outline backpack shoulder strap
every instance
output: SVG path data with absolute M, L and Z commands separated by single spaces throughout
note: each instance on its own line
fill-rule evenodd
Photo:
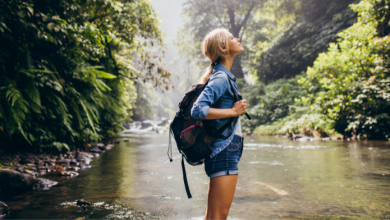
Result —
M 218 129 L 215 133 L 219 135 L 229 127 L 238 117 L 233 117 L 219 129 Z M 227 78 L 229 82 L 229 83 L 234 95 L 234 98 L 235 102 L 239 101 L 238 96 L 234 87 L 229 77 Z

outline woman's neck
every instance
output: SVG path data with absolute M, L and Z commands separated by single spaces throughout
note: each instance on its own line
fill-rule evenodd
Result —
M 228 56 L 229 57 L 225 57 L 227 58 L 222 60 L 221 59 L 220 64 L 223 65 L 229 72 L 231 68 L 233 63 L 234 57 L 232 57 Z

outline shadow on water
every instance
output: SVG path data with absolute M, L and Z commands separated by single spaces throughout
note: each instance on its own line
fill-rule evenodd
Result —
M 368 141 L 354 142 L 321 141 L 315 142 L 296 142 L 270 137 L 247 137 L 244 144 L 245 148 L 239 165 L 240 175 L 235 196 L 230 213 L 230 219 L 289 218 L 390 218 L 390 144 L 386 142 L 372 142 Z M 47 192 L 29 192 L 13 196 L 1 194 L 0 199 L 8 204 L 12 210 L 10 218 L 65 218 L 69 219 L 98 218 L 119 219 L 123 218 L 138 219 L 202 219 L 205 210 L 208 181 L 202 166 L 194 167 L 186 166 L 190 186 L 193 198 L 188 200 L 185 193 L 181 171 L 179 153 L 174 148 L 173 163 L 169 162 L 166 155 L 168 135 L 142 134 L 134 134 L 127 137 L 130 142 L 122 142 L 92 161 L 92 168 L 81 171 L 78 177 L 70 179 L 46 174 L 46 178 L 58 181 L 58 185 Z M 90 207 L 80 207 L 75 204 L 79 198 L 95 204 Z

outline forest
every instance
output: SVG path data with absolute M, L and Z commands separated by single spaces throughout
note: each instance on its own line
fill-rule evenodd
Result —
M 244 98 L 248 99 L 248 111 L 252 116 L 252 121 L 242 118 L 245 132 L 260 135 L 293 135 L 301 134 L 313 137 L 346 137 L 381 140 L 390 139 L 390 77 L 389 40 L 390 0 L 245 0 L 241 1 L 225 0 L 187 0 L 183 6 L 183 18 L 185 23 L 178 34 L 176 45 L 188 65 L 183 68 L 204 70 L 209 64 L 200 51 L 200 45 L 206 33 L 216 27 L 226 27 L 235 36 L 240 38 L 246 51 L 233 62 L 232 72 L 237 76 L 239 87 Z M 163 36 L 156 13 L 148 0 L 83 0 L 65 1 L 9 0 L 0 3 L 0 125 L 0 153 L 10 151 L 66 151 L 90 143 L 113 140 L 123 128 L 123 123 L 155 117 L 155 109 L 150 100 L 159 91 L 149 91 L 157 88 L 161 91 L 174 89 L 172 74 L 162 62 L 166 49 L 163 44 Z M 183 76 L 178 89 L 182 94 L 200 76 L 200 72 L 189 76 Z M 154 106 L 165 106 L 165 114 L 173 114 L 175 109 L 167 109 L 166 100 L 158 99 Z
M 269 0 L 257 1 L 247 0 L 238 2 L 234 1 L 204 1 L 190 0 L 185 3 L 186 26 L 182 30 L 183 35 L 187 35 L 190 39 L 179 44 L 182 53 L 195 60 L 200 67 L 209 65 L 202 56 L 199 48 L 203 37 L 210 29 L 221 26 L 228 28 L 231 33 L 240 38 L 245 48 L 244 54 L 236 59 L 231 71 L 238 79 L 239 87 L 244 98 L 248 100 L 248 111 L 252 116 L 252 120 L 243 119 L 245 132 L 260 135 L 286 135 L 292 137 L 299 134 L 317 138 L 326 137 L 362 139 L 389 140 L 390 131 L 390 78 L 389 67 L 390 31 L 389 27 L 390 15 L 388 0 L 337 0 L 315 1 L 287 0 L 273 1 Z M 211 13 L 205 8 L 214 8 Z
M 165 53 L 162 43 L 162 35 L 155 12 L 147 0 L 112 0 L 108 1 L 98 0 L 86 0 L 64 1 L 11 0 L 0 2 L 0 63 L 1 67 L 0 82 L 0 153 L 6 151 L 66 151 L 86 144 L 112 140 L 123 128 L 122 123 L 131 121 L 137 97 L 136 83 L 149 82 L 155 86 L 167 89 L 172 85 L 170 81 L 170 72 L 165 69 L 160 59 Z

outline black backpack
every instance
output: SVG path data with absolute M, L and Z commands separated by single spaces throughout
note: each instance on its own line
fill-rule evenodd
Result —
M 210 157 L 213 150 L 212 146 L 215 141 L 224 130 L 230 126 L 237 120 L 237 116 L 232 118 L 216 132 L 211 132 L 211 130 L 207 120 L 201 121 L 197 121 L 191 117 L 191 110 L 193 105 L 210 80 L 210 77 L 205 84 L 199 84 L 191 86 L 189 90 L 187 91 L 179 104 L 179 109 L 170 125 L 170 130 L 168 150 L 167 155 L 172 163 L 172 148 L 171 137 L 174 137 L 178 150 L 182 155 L 182 160 L 181 162 L 184 182 L 186 191 L 188 198 L 192 198 L 189 188 L 184 163 L 184 157 L 189 164 L 194 166 L 203 164 L 206 158 Z M 238 95 L 232 83 L 228 77 L 229 84 L 234 94 L 235 101 L 239 101 L 243 98 L 239 95 Z M 250 119 L 249 115 L 245 113 L 249 120 Z

